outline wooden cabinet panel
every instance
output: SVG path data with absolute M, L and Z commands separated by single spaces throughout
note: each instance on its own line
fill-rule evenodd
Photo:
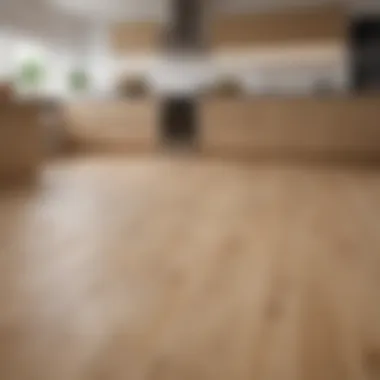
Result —
M 212 25 L 212 46 L 215 48 L 234 48 L 266 45 L 271 44 L 298 43 L 319 42 L 335 40 L 343 41 L 346 33 L 348 19 L 345 14 L 344 10 L 338 7 L 321 7 L 319 8 L 304 8 L 297 10 L 296 9 L 280 12 L 247 14 L 223 15 L 217 16 Z
M 204 151 L 218 150 L 225 153 L 254 154 L 258 152 L 277 152 L 331 154 L 380 154 L 380 130 L 378 120 L 378 115 L 380 107 L 380 99 L 374 98 L 366 98 L 325 98 L 255 99 L 205 100 L 201 106 L 202 144 Z
M 116 54 L 121 54 L 133 52 L 138 52 L 153 51 L 158 49 L 160 44 L 160 40 L 162 36 L 162 28 L 160 24 L 156 22 L 128 22 L 116 24 L 111 28 L 111 42 L 113 50 Z
M 122 101 L 103 102 L 92 102 L 80 104 L 74 104 L 66 106 L 66 118 L 68 131 L 73 141 L 78 145 L 86 145 L 101 146 L 110 148 L 115 147 L 126 147 L 127 149 L 132 147 L 151 148 L 157 144 L 157 107 L 155 101 L 145 100 L 120 100 Z
M 0 105 L 0 180 L 7 180 L 14 177 L 19 177 L 28 176 L 34 173 L 38 168 L 43 159 L 44 152 L 43 147 L 43 137 L 39 121 L 40 105 L 28 104 L 5 103 Z

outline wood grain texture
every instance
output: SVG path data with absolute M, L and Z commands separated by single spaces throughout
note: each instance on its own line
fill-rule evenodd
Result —
M 239 48 L 244 47 L 248 48 L 272 45 L 279 45 L 293 43 L 301 44 L 310 43 L 319 43 L 337 41 L 343 44 L 346 38 L 348 18 L 343 9 L 337 6 L 323 6 L 325 7 L 301 8 L 291 8 L 287 10 L 263 13 L 251 13 L 225 15 L 221 14 L 215 17 L 211 30 L 211 44 L 214 49 Z
M 335 97 L 267 98 L 242 97 L 234 99 L 205 99 L 201 104 L 200 116 L 202 128 L 202 139 L 204 152 L 218 150 L 227 153 L 239 153 L 247 155 L 263 152 L 279 153 L 284 152 L 314 153 L 321 156 L 330 154 L 365 155 L 378 155 L 380 151 L 380 131 L 378 122 L 380 105 L 380 99 L 376 97 Z
M 62 161 L 46 167 L 38 188 L 0 196 L 0 338 L 0 376 L 2 380 L 106 380 L 144 379 L 155 380 L 300 379 L 373 380 L 380 376 L 380 315 L 379 290 L 380 244 L 379 235 L 380 195 L 380 175 L 378 171 L 325 167 L 246 165 L 175 157 L 131 160 L 115 157 Z
M 130 99 L 129 100 L 101 101 L 94 101 L 74 103 L 66 105 L 65 110 L 65 117 L 67 129 L 73 144 L 83 149 L 97 149 L 101 150 L 116 149 L 128 150 L 132 149 L 145 150 L 151 150 L 158 144 L 158 102 L 153 99 L 136 100 Z
M 158 50 L 160 46 L 163 30 L 161 24 L 157 22 L 130 21 L 126 22 L 118 23 L 112 26 L 110 32 L 110 38 L 113 52 L 120 55 L 125 54 L 154 52 Z
M 0 106 L 0 181 L 7 181 L 10 179 L 17 179 L 20 177 L 33 175 L 41 162 L 44 155 L 42 131 L 39 119 L 40 105 L 34 104 L 2 103 Z

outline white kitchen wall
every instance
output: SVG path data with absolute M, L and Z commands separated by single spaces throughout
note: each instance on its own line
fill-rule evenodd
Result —
M 146 75 L 153 84 L 157 91 L 194 91 L 202 85 L 214 82 L 218 78 L 225 75 L 237 77 L 248 91 L 254 93 L 308 93 L 313 91 L 319 82 L 327 82 L 337 90 L 345 89 L 349 81 L 347 52 L 345 47 L 304 47 L 294 51 L 285 50 L 281 52 L 269 49 L 247 53 L 237 52 L 204 59 L 182 59 L 170 57 L 144 56 L 128 55 L 120 59 L 113 57 L 109 47 L 107 21 L 111 15 L 135 18 L 147 17 L 153 15 L 164 19 L 168 8 L 168 0 L 146 0 L 134 1 L 112 0 L 108 1 L 94 0 L 51 0 L 51 6 L 47 6 L 50 1 L 22 1 L 22 7 L 15 6 L 21 1 L 8 0 L 0 2 L 0 78 L 13 73 L 20 56 L 28 54 L 36 55 L 44 59 L 48 67 L 49 78 L 45 89 L 46 93 L 59 94 L 68 97 L 67 84 L 67 75 L 71 68 L 78 66 L 87 66 L 91 79 L 93 96 L 111 96 L 119 77 L 125 75 Z M 239 10 L 260 9 L 259 3 L 263 9 L 300 2 L 300 0 L 210 0 L 210 2 L 226 10 Z M 380 12 L 380 0 L 341 0 L 353 14 Z M 329 0 L 302 0 L 312 4 L 329 2 Z M 52 6 L 61 3 L 62 9 Z
M 48 1 L 30 1 L 9 0 L 0 2 L 0 77 L 14 77 L 22 61 L 27 58 L 31 58 L 39 60 L 43 63 L 46 69 L 46 80 L 42 89 L 42 94 L 50 94 L 58 96 L 69 96 L 67 77 L 70 70 L 79 65 L 87 64 L 87 59 L 89 48 L 89 35 L 91 31 L 91 23 L 86 19 L 78 16 L 66 14 L 48 5 Z
M 12 58 L 12 42 L 11 44 L 12 39 L 10 33 L 4 28 L 0 28 L 0 79 L 9 77 L 12 72 L 13 65 Z
M 318 46 L 314 45 L 279 49 L 275 48 L 256 49 L 249 52 L 238 51 L 200 58 L 190 57 L 154 57 L 150 56 L 128 57 L 115 61 L 113 74 L 108 74 L 114 77 L 114 84 L 117 77 L 138 75 L 147 77 L 157 92 L 165 92 L 190 93 L 216 82 L 223 77 L 235 78 L 249 94 L 306 94 L 311 93 L 322 87 L 335 91 L 345 91 L 349 84 L 347 50 L 346 46 L 332 45 Z
M 108 38 L 108 29 L 106 21 L 95 20 L 85 23 L 76 18 L 72 19 L 67 16 L 53 15 L 52 20 L 47 21 L 46 14 L 30 17 L 23 11 L 19 18 L 6 18 L 6 12 L 0 15 L 0 77 L 13 71 L 19 56 L 31 50 L 44 59 L 48 66 L 49 79 L 45 89 L 47 93 L 69 96 L 67 88 L 67 75 L 71 68 L 78 66 L 87 66 L 91 80 L 92 90 L 90 96 L 111 96 L 114 92 L 118 78 L 130 75 L 145 75 L 159 92 L 192 92 L 203 86 L 214 82 L 222 76 L 236 77 L 250 93 L 283 93 L 287 94 L 310 93 L 322 82 L 330 85 L 335 90 L 346 90 L 349 81 L 347 51 L 345 46 L 311 46 L 279 50 L 267 49 L 210 56 L 204 59 L 128 55 L 118 59 L 112 55 Z M 374 8 L 360 6 L 353 0 L 356 7 L 352 7 L 353 13 Z
M 22 33 L 11 32 L 2 30 L 0 33 L 0 56 L 2 57 L 0 61 L 0 78 L 11 78 L 15 79 L 18 71 L 22 63 L 27 59 L 31 58 L 42 63 L 46 70 L 46 75 L 43 86 L 41 88 L 41 94 L 50 95 L 65 97 L 70 95 L 67 83 L 68 73 L 83 61 L 83 56 L 77 52 L 69 49 L 58 46 L 54 46 L 40 38 L 32 38 Z
M 315 91 L 322 87 L 329 88 L 333 91 L 346 91 L 350 85 L 348 47 L 343 45 L 327 45 L 321 46 L 312 45 L 293 48 L 275 49 L 268 48 L 246 52 L 238 51 L 208 57 L 204 59 L 189 59 L 169 57 L 145 56 L 136 56 L 132 54 L 116 59 L 111 58 L 112 63 L 107 66 L 99 67 L 99 72 L 103 72 L 104 77 L 112 78 L 112 84 L 116 83 L 118 78 L 122 76 L 135 75 L 147 76 L 156 90 L 161 91 L 193 92 L 202 85 L 211 83 L 224 76 L 235 77 L 239 80 L 247 91 L 254 94 L 270 93 L 293 94 L 307 94 Z M 348 10 L 353 14 L 380 10 L 380 0 L 344 0 Z M 233 4 L 231 0 L 224 0 L 222 6 L 229 10 L 228 4 L 237 9 L 247 9 L 254 3 L 247 0 L 242 0 Z M 289 4 L 289 0 L 283 0 L 284 5 Z M 316 1 L 310 0 L 310 4 L 315 5 Z M 330 2 L 321 0 L 320 4 Z M 295 0 L 294 5 L 301 2 Z
M 255 94 L 266 93 L 305 94 L 314 92 L 321 85 L 334 91 L 345 91 L 348 85 L 349 79 L 348 70 L 347 47 L 339 44 L 331 44 L 311 45 L 277 48 L 266 48 L 256 49 L 249 52 L 237 52 L 233 54 L 220 54 L 215 59 L 218 72 L 238 79 L 248 92 Z
M 92 27 L 88 42 L 88 53 L 86 57 L 86 65 L 91 83 L 91 96 L 96 97 L 111 96 L 115 85 L 114 79 L 116 78 L 116 61 L 112 56 L 109 38 L 108 25 L 102 22 L 98 22 L 92 26 Z

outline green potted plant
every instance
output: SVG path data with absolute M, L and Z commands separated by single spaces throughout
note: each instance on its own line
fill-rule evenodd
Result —
M 72 92 L 77 93 L 82 93 L 88 90 L 89 84 L 89 79 L 88 75 L 84 69 L 73 69 L 69 74 L 69 87 Z
M 42 63 L 37 60 L 33 59 L 28 59 L 21 64 L 18 76 L 18 80 L 20 87 L 24 90 L 38 90 L 41 86 L 43 82 L 45 75 L 45 69 L 42 64 Z

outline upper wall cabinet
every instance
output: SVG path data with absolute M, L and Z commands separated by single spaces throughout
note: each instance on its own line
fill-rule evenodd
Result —
M 130 22 L 118 23 L 111 28 L 111 41 L 114 53 L 121 55 L 131 53 L 142 53 L 155 51 L 159 49 L 162 37 L 162 25 L 158 22 L 140 22 Z
M 213 48 L 221 49 L 238 48 L 245 48 L 268 45 L 295 43 L 306 43 L 339 41 L 343 42 L 347 28 L 347 17 L 343 9 L 336 7 L 320 7 L 318 8 L 310 8 L 292 9 L 267 13 L 218 15 L 213 19 L 211 34 L 211 40 Z

